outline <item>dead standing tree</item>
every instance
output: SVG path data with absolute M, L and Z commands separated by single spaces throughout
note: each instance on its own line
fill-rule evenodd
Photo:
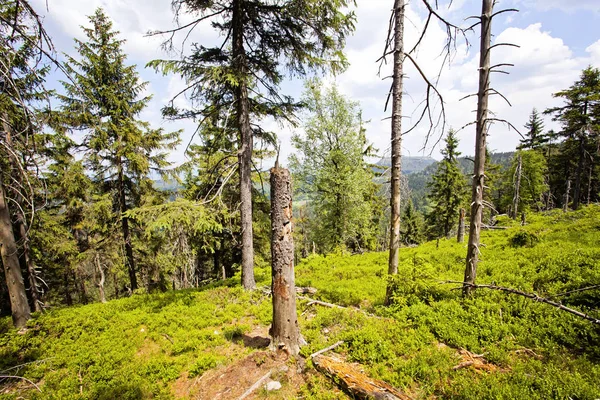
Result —
M 296 296 L 294 272 L 294 253 L 292 213 L 292 189 L 290 173 L 287 169 L 279 168 L 277 162 L 275 167 L 271 169 L 271 233 L 272 275 L 272 295 L 273 309 L 272 338 L 271 345 L 274 350 L 284 349 L 290 355 L 299 355 L 301 338 L 298 323 L 296 305 Z
M 445 27 L 447 34 L 447 41 L 443 51 L 445 55 L 442 65 L 449 59 L 452 48 L 456 45 L 457 34 L 461 33 L 466 40 L 465 31 L 457 26 L 446 21 L 437 11 L 437 0 L 435 8 L 431 6 L 427 0 L 421 0 L 429 12 L 424 27 L 416 44 L 406 53 L 404 46 L 404 22 L 407 3 L 405 0 L 395 0 L 389 23 L 388 32 L 382 57 L 378 60 L 381 73 L 381 66 L 387 63 L 387 57 L 393 54 L 393 63 L 392 84 L 385 105 L 386 111 L 390 98 L 392 99 L 391 134 L 391 184 L 390 205 L 391 209 L 389 247 L 388 275 L 396 275 L 398 271 L 398 259 L 400 244 L 401 196 L 401 147 L 402 135 L 414 130 L 424 119 L 428 118 L 429 128 L 425 140 L 424 149 L 433 131 L 440 126 L 443 134 L 446 119 L 443 99 L 436 87 L 428 78 L 417 62 L 415 56 L 416 51 L 424 38 L 432 19 L 438 21 Z M 404 70 L 404 60 L 409 60 L 425 83 L 427 87 L 424 105 L 415 124 L 405 132 L 402 132 L 402 105 Z M 390 304 L 392 293 L 392 285 L 387 287 L 385 303 Z M 440 108 L 438 115 L 434 116 L 435 112 L 434 98 L 439 102 Z
M 481 16 L 469 17 L 480 20 L 468 28 L 472 29 L 481 24 L 480 58 L 479 69 L 479 89 L 476 95 L 478 99 L 477 106 L 477 116 L 475 121 L 465 126 L 476 124 L 475 154 L 471 204 L 469 236 L 464 279 L 463 294 L 468 296 L 474 287 L 480 251 L 479 249 L 484 203 L 483 195 L 484 191 L 486 140 L 490 124 L 494 122 L 502 122 L 519 132 L 513 125 L 504 120 L 488 117 L 489 110 L 488 105 L 489 93 L 497 94 L 510 104 L 506 98 L 496 90 L 490 87 L 490 76 L 492 72 L 508 73 L 498 68 L 513 65 L 505 63 L 491 66 L 490 59 L 492 49 L 501 46 L 508 46 L 519 47 L 513 44 L 499 43 L 491 45 L 491 35 L 492 19 L 496 16 L 503 13 L 518 10 L 514 9 L 506 9 L 494 13 L 493 9 L 495 4 L 495 0 L 482 0 L 482 9 Z M 474 96 L 470 95 L 464 98 Z

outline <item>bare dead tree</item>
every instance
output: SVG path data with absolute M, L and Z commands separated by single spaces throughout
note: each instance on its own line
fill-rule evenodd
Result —
M 570 177 L 569 177 L 566 182 L 566 189 L 563 198 L 563 212 L 567 212 L 570 199 L 571 184 L 571 180 Z
M 391 183 L 390 206 L 391 210 L 389 244 L 388 275 L 395 275 L 398 271 L 398 257 L 400 245 L 401 180 L 402 170 L 401 151 L 402 135 L 411 132 L 426 118 L 430 124 L 424 143 L 425 149 L 433 131 L 440 127 L 444 132 L 446 119 L 443 99 L 435 84 L 426 75 L 415 58 L 415 53 L 425 37 L 432 20 L 437 20 L 446 28 L 447 36 L 447 41 L 443 51 L 446 55 L 442 64 L 450 57 L 451 49 L 455 47 L 457 35 L 465 31 L 447 21 L 436 11 L 437 7 L 432 7 L 427 0 L 422 0 L 428 11 L 426 22 L 419 38 L 413 47 L 406 53 L 404 43 L 404 28 L 405 10 L 407 4 L 405 0 L 395 0 L 389 23 L 383 54 L 377 61 L 380 65 L 380 75 L 382 66 L 387 63 L 387 57 L 393 54 L 393 68 L 391 89 L 389 90 L 385 105 L 386 110 L 391 97 L 392 100 L 391 133 Z M 402 133 L 402 105 L 404 70 L 404 63 L 406 59 L 410 61 L 426 85 L 426 96 L 417 121 L 406 131 Z M 387 287 L 385 304 L 389 304 L 391 297 L 391 286 Z M 440 106 L 440 112 L 435 116 L 435 105 L 436 99 Z
M 464 242 L 465 222 L 465 210 L 466 209 L 462 208 L 460 209 L 458 227 L 457 237 L 457 241 L 458 243 L 462 243 Z
M 514 193 L 513 200 L 512 219 L 515 220 L 518 214 L 518 209 L 520 197 L 520 191 L 522 172 L 522 156 L 519 152 L 518 156 L 517 165 L 514 176 Z
M 491 46 L 491 35 L 492 21 L 494 17 L 503 13 L 518 10 L 512 9 L 506 9 L 494 13 L 495 0 L 482 0 L 482 8 L 481 15 L 470 17 L 479 20 L 468 28 L 472 29 L 480 24 L 481 28 L 479 75 L 479 83 L 476 121 L 467 125 L 476 124 L 476 129 L 474 171 L 473 176 L 469 236 L 463 291 L 463 295 L 468 295 L 474 287 L 480 251 L 480 233 L 482 225 L 483 210 L 485 203 L 483 197 L 484 193 L 486 141 L 490 124 L 496 122 L 502 122 L 519 132 L 510 122 L 501 119 L 488 117 L 489 112 L 488 101 L 490 94 L 497 94 L 510 104 L 506 98 L 490 86 L 490 77 L 492 72 L 508 73 L 500 68 L 513 65 L 505 63 L 491 65 L 491 49 L 501 46 L 515 46 L 507 43 L 498 43 Z
M 105 288 L 104 286 L 105 282 L 105 277 L 104 270 L 101 264 L 99 255 L 100 254 L 96 253 L 95 258 L 95 262 L 97 270 L 99 274 L 99 280 L 97 284 L 99 290 L 100 300 L 102 303 L 106 303 Z

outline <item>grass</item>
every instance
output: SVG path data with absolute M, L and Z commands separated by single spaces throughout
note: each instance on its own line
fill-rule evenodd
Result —
M 343 339 L 345 343 L 336 350 L 352 361 L 361 363 L 370 375 L 384 380 L 417 398 L 497 399 L 600 399 L 600 327 L 544 304 L 516 296 L 479 289 L 471 298 L 463 299 L 456 285 L 441 282 L 462 280 L 466 247 L 452 239 L 401 250 L 399 274 L 392 282 L 395 289 L 394 305 L 383 308 L 388 254 L 310 256 L 296 268 L 297 285 L 317 287 L 319 299 L 344 305 L 348 309 L 334 309 L 312 306 L 301 318 L 301 331 L 308 343 L 301 351 L 305 355 Z M 40 384 L 41 393 L 23 384 L 0 393 L 0 398 L 121 399 L 174 398 L 173 384 L 183 376 L 195 377 L 215 368 L 221 368 L 256 350 L 240 345 L 235 339 L 253 328 L 270 324 L 270 300 L 260 293 L 245 293 L 231 281 L 228 286 L 137 296 L 101 304 L 59 309 L 34 317 L 27 333 L 22 335 L 9 328 L 10 319 L 0 320 L 0 370 L 29 363 L 11 371 Z M 510 229 L 483 232 L 478 282 L 512 287 L 548 297 L 600 283 L 600 206 L 591 206 L 576 212 L 528 216 L 529 223 L 523 228 L 506 219 L 500 222 Z M 317 374 L 309 376 L 294 396 L 309 399 L 335 399 L 343 396 Z M 600 290 L 557 296 L 565 304 L 599 317 Z M 484 372 L 468 368 L 452 369 L 461 362 L 456 350 L 463 348 L 481 355 L 500 368 L 494 372 Z M 269 284 L 268 269 L 256 270 L 260 284 Z M 258 391 L 258 397 L 273 398 L 274 394 Z M 303 312 L 307 303 L 299 302 Z

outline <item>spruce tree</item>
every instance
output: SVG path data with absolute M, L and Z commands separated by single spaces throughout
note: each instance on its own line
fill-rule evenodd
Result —
M 412 245 L 416 245 L 422 242 L 422 220 L 421 216 L 418 211 L 416 211 L 411 200 L 409 200 L 402 217 L 402 221 L 401 239 L 404 244 L 408 246 Z
M 279 86 L 286 72 L 295 76 L 303 76 L 312 70 L 331 69 L 335 72 L 345 67 L 346 61 L 341 51 L 346 37 L 354 28 L 354 13 L 339 12 L 353 3 L 349 0 L 267 1 L 230 0 L 219 2 L 196 0 L 173 0 L 172 5 L 178 16 L 190 13 L 196 22 L 172 29 L 169 34 L 192 29 L 204 20 L 211 19 L 211 24 L 225 39 L 221 45 L 209 48 L 195 43 L 191 54 L 178 61 L 155 61 L 149 64 L 166 72 L 176 72 L 183 76 L 188 86 L 187 92 L 195 107 L 191 111 L 169 106 L 164 110 L 166 115 L 175 118 L 195 118 L 203 122 L 215 115 L 227 121 L 230 113 L 237 132 L 237 152 L 239 167 L 241 229 L 242 233 L 242 283 L 245 289 L 253 289 L 255 285 L 253 268 L 254 260 L 252 213 L 252 157 L 255 137 L 273 142 L 273 135 L 263 130 L 258 124 L 262 117 L 270 116 L 276 119 L 292 121 L 298 106 L 291 98 L 280 93 Z M 173 35 L 167 45 L 172 45 Z
M 570 154 L 570 163 L 567 167 L 567 173 L 563 179 L 573 179 L 574 183 L 573 202 L 573 209 L 578 208 L 584 196 L 584 181 L 588 181 L 588 193 L 592 187 L 594 171 L 598 165 L 598 151 L 597 142 L 600 130 L 600 69 L 590 67 L 583 71 L 579 80 L 568 89 L 552 94 L 557 98 L 562 98 L 564 102 L 563 106 L 546 109 L 544 113 L 552 115 L 554 121 L 560 122 L 562 130 L 557 134 L 564 139 L 561 148 L 561 152 Z
M 543 132 L 544 126 L 543 122 L 537 110 L 538 109 L 533 108 L 528 121 L 525 125 L 526 131 L 525 137 L 520 140 L 520 148 L 526 150 L 539 150 L 545 146 L 550 140 L 549 136 Z
M 63 82 L 67 94 L 61 97 L 63 104 L 61 111 L 64 116 L 63 121 L 70 129 L 84 132 L 81 144 L 85 150 L 85 165 L 93 174 L 99 194 L 111 194 L 115 205 L 114 222 L 120 224 L 123 246 L 125 250 L 125 263 L 132 291 L 138 287 L 132 230 L 129 218 L 124 215 L 131 208 L 139 204 L 143 191 L 151 187 L 149 177 L 150 171 L 163 172 L 169 165 L 163 150 L 173 148 L 178 141 L 179 132 L 167 133 L 160 129 L 151 129 L 149 124 L 138 119 L 139 115 L 149 102 L 150 97 L 139 98 L 147 83 L 140 81 L 135 65 L 126 65 L 126 57 L 122 50 L 123 40 L 118 38 L 119 33 L 112 28 L 112 23 L 102 10 L 98 9 L 89 19 L 91 26 L 83 28 L 88 41 L 75 40 L 78 58 L 68 56 L 68 69 L 75 78 L 75 83 Z
M 439 237 L 443 236 L 449 238 L 453 227 L 458 218 L 460 208 L 466 189 L 466 180 L 459 167 L 458 158 L 461 154 L 457 151 L 458 143 L 458 139 L 454 130 L 449 130 L 445 139 L 446 147 L 441 151 L 443 158 L 438 164 L 436 171 L 432 177 L 432 181 L 429 183 L 430 191 L 428 198 L 431 202 L 433 208 L 428 216 L 428 220 L 435 237 Z
M 38 203 L 38 191 L 43 186 L 37 178 L 41 151 L 44 147 L 43 136 L 39 134 L 43 128 L 42 109 L 51 94 L 42 86 L 49 69 L 46 48 L 51 48 L 39 17 L 27 2 L 9 0 L 0 3 L 0 76 L 0 251 L 14 324 L 18 328 L 23 328 L 31 315 L 26 288 L 31 296 L 31 303 L 37 311 L 41 309 L 40 283 L 37 269 L 33 261 L 30 237 L 30 231 Z

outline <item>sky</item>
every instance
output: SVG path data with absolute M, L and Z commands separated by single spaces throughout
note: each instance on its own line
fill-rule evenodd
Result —
M 562 103 L 551 95 L 571 86 L 587 66 L 600 67 L 600 0 L 498 0 L 495 10 L 515 8 L 520 11 L 504 13 L 493 20 L 493 43 L 512 43 L 520 47 L 498 47 L 492 54 L 492 64 L 510 63 L 515 65 L 506 70 L 511 74 L 494 74 L 490 84 L 507 99 L 491 96 L 490 107 L 496 118 L 508 121 L 523 133 L 529 115 L 534 107 L 541 111 Z M 184 148 L 190 141 L 196 126 L 194 121 L 171 122 L 162 119 L 160 109 L 186 85 L 178 76 L 158 74 L 145 66 L 150 60 L 175 58 L 177 54 L 161 51 L 161 37 L 147 37 L 147 31 L 173 29 L 175 23 L 170 0 L 31 0 L 32 5 L 44 18 L 45 26 L 59 52 L 75 56 L 74 38 L 85 39 L 81 26 L 89 25 L 87 17 L 98 7 L 104 8 L 125 41 L 124 50 L 128 55 L 127 63 L 136 64 L 141 78 L 149 82 L 144 95 L 150 94 L 154 97 L 140 117 L 156 127 L 172 130 L 183 129 L 181 147 L 169 157 L 176 164 L 184 160 Z M 393 0 L 357 0 L 357 7 L 352 9 L 357 15 L 356 31 L 347 41 L 345 51 L 351 66 L 341 75 L 323 77 L 325 86 L 336 84 L 344 95 L 360 104 L 363 119 L 370 121 L 366 126 L 368 140 L 375 145 L 381 156 L 389 156 L 390 126 L 390 110 L 383 110 L 391 79 L 381 79 L 391 74 L 391 62 L 379 69 L 378 58 L 382 55 Z M 433 147 L 448 128 L 460 129 L 475 119 L 476 97 L 461 98 L 477 92 L 479 50 L 479 27 L 467 35 L 468 44 L 461 37 L 454 46 L 450 62 L 442 63 L 446 32 L 439 24 L 430 24 L 428 31 L 416 54 L 416 60 L 429 80 L 434 81 L 442 71 L 436 86 L 443 99 L 446 118 L 445 131 L 439 125 L 426 144 L 428 125 L 427 120 L 403 137 L 403 154 L 413 156 L 432 156 L 439 160 L 441 143 Z M 426 88 L 416 69 L 406 62 L 403 104 L 403 130 L 407 130 L 417 121 L 423 106 Z M 455 25 L 466 27 L 473 22 L 466 17 L 480 14 L 480 0 L 454 0 L 449 8 L 447 0 L 439 0 L 439 13 Z M 405 48 L 412 48 L 425 24 L 427 13 L 422 0 L 410 0 L 406 14 L 405 31 Z M 488 141 L 490 150 L 499 152 L 514 150 L 520 138 L 519 133 L 503 124 L 496 124 L 491 128 Z M 302 134 L 302 127 L 292 128 L 267 120 L 261 122 L 265 128 L 276 132 L 281 143 L 281 159 L 284 164 L 293 150 L 291 139 L 293 134 Z M 196 28 L 183 51 L 187 51 L 191 43 L 213 45 L 219 41 L 219 35 L 206 23 Z M 459 131 L 459 151 L 464 155 L 472 155 L 474 151 L 475 126 L 469 126 Z M 303 80 L 297 78 L 286 80 L 281 86 L 281 92 L 298 98 L 302 95 Z M 59 88 L 60 74 L 55 70 L 49 77 L 49 86 Z M 543 116 L 546 129 L 558 128 L 549 116 Z M 441 109 L 440 101 L 432 101 L 435 119 Z M 184 16 L 179 22 L 191 21 L 192 16 Z M 185 105 L 188 101 L 181 97 L 179 105 Z

